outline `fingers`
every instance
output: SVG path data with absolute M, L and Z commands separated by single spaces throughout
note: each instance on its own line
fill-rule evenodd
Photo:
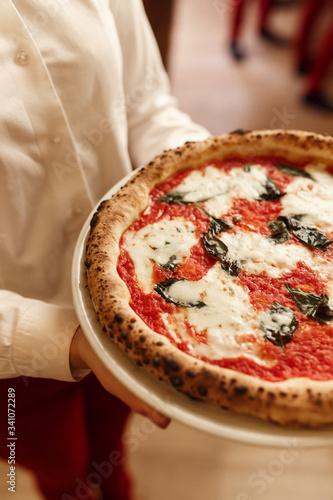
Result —
M 120 399 L 134 411 L 150 419 L 161 428 L 165 428 L 170 424 L 170 419 L 147 404 L 132 393 L 121 384 L 106 368 L 103 373 L 99 370 L 95 374 L 99 379 L 105 389 Z
M 150 407 L 147 407 L 147 409 L 144 409 L 136 410 L 137 413 L 148 418 L 154 422 L 157 426 L 163 429 L 167 428 L 170 423 L 170 418 L 164 415 Z

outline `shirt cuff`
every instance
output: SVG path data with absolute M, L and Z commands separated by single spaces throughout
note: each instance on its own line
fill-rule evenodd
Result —
M 33 377 L 54 379 L 64 381 L 76 381 L 90 371 L 80 370 L 72 373 L 70 368 L 69 355 L 71 343 L 74 335 L 79 325 L 75 312 L 72 308 L 65 308 L 36 301 L 25 313 L 18 326 L 15 336 L 13 346 L 13 361 L 17 372 L 24 376 Z

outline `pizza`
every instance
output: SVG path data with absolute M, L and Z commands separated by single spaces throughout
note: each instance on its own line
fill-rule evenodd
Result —
M 333 423 L 333 137 L 301 131 L 271 131 L 233 132 L 164 152 L 142 168 L 110 199 L 102 202 L 92 218 L 85 263 L 89 292 L 98 319 L 104 332 L 141 367 L 190 397 L 234 412 L 253 416 L 289 427 L 323 427 Z

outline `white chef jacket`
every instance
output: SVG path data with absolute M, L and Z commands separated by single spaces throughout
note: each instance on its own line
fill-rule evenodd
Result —
M 67 380 L 74 380 L 69 365 L 69 347 L 79 322 L 73 309 L 70 283 L 72 255 L 79 232 L 89 213 L 106 191 L 133 168 L 145 163 L 164 150 L 182 144 L 186 141 L 206 138 L 210 134 L 177 109 L 175 101 L 170 95 L 168 81 L 140 0 L 2 0 L 0 15 L 0 252 L 0 370 L 2 378 L 29 376 Z

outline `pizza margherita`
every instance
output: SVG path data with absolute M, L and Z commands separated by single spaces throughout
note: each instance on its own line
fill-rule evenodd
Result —
M 111 200 L 103 201 L 91 221 L 91 231 L 87 248 L 86 267 L 89 290 L 96 313 L 104 331 L 138 364 L 191 397 L 237 412 L 262 418 L 282 425 L 315 427 L 333 424 L 333 137 L 297 131 L 277 131 L 237 132 L 216 137 L 168 151 L 153 160 L 136 174 Z

